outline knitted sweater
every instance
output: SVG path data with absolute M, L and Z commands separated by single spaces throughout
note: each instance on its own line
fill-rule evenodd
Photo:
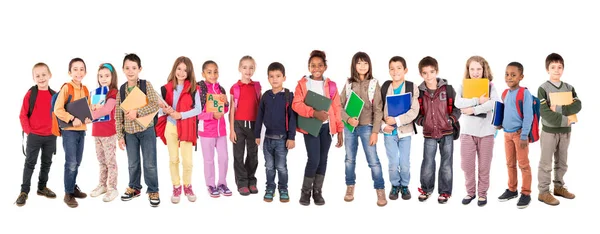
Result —
M 577 114 L 581 109 L 581 102 L 578 98 L 573 86 L 561 81 L 558 87 L 553 84 L 549 81 L 545 81 L 538 89 L 538 97 L 540 100 L 540 112 L 542 120 L 542 130 L 549 133 L 567 133 L 571 131 L 571 127 L 569 125 L 567 116 Z M 556 105 L 556 111 L 552 111 L 550 108 L 552 101 L 549 97 L 549 93 L 560 92 L 572 92 L 574 100 L 572 104 L 568 105 Z

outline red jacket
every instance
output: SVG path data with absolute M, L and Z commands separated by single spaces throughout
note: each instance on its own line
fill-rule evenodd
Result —
M 335 83 L 327 77 L 324 82 L 324 96 L 332 100 L 331 106 L 328 112 L 329 116 L 330 134 L 335 135 L 333 134 L 342 133 L 344 126 L 341 120 L 341 104 L 339 96 L 338 91 L 335 92 L 333 97 L 330 96 L 329 85 L 335 85 Z M 292 104 L 292 109 L 300 116 L 307 118 L 313 117 L 314 109 L 303 102 L 308 91 L 307 84 L 308 78 L 304 77 L 299 80 L 294 93 L 294 98 Z M 301 133 L 306 134 L 308 133 L 297 126 L 296 130 Z
M 179 141 L 191 142 L 195 147 L 197 139 L 197 120 L 196 116 L 191 118 L 181 120 L 177 120 L 177 130 Z M 183 112 L 187 111 L 192 110 L 193 98 L 188 90 L 191 84 L 187 79 L 184 83 L 183 90 L 179 98 L 175 111 L 179 112 Z M 174 88 L 171 81 L 164 86 L 166 89 L 166 93 L 165 100 L 168 105 L 172 107 L 173 99 L 173 90 Z M 159 136 L 166 145 L 166 140 L 163 130 L 163 134 Z M 166 121 L 166 115 L 161 117 Z M 196 103 L 196 105 L 200 105 L 200 103 Z

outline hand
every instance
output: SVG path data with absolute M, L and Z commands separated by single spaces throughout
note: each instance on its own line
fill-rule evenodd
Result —
M 129 120 L 135 120 L 137 117 L 137 110 L 133 109 L 135 110 L 131 110 L 127 112 L 126 113 L 126 118 Z
M 178 120 L 182 118 L 182 117 L 181 113 L 174 111 L 176 112 L 172 112 L 171 114 L 168 114 L 174 119 Z
M 222 112 L 213 112 L 213 119 L 219 119 L 223 117 L 224 115 L 224 113 Z
M 237 136 L 233 129 L 230 130 L 230 135 L 229 137 L 231 142 L 235 144 L 236 144 L 237 140 Z
M 553 112 L 556 112 L 556 105 L 551 105 L 550 108 Z
M 496 129 L 500 130 L 504 127 L 501 126 L 496 126 Z
M 73 122 L 72 123 L 74 127 L 78 127 L 82 125 L 81 119 L 80 121 L 78 118 L 74 118 Z
M 222 102 L 227 102 L 227 96 L 224 94 L 219 94 L 217 95 L 213 95 L 216 99 Z
M 480 105 L 488 101 L 489 100 L 491 100 L 487 97 L 484 96 L 487 94 L 483 94 L 480 98 L 479 96 L 479 103 Z
M 85 122 L 87 124 L 88 124 L 92 123 L 92 119 L 91 121 L 90 119 L 86 117 Z
M 321 121 L 322 122 L 326 121 L 328 118 L 328 113 L 322 110 L 320 111 L 314 111 L 313 116 L 314 117 Z
M 519 143 L 520 148 L 523 149 L 527 148 L 528 144 L 528 140 L 520 140 Z
M 287 140 L 286 142 L 286 146 L 288 150 L 290 150 L 294 148 L 295 148 L 295 141 L 293 140 Z
M 376 145 L 378 136 L 378 133 L 372 133 L 370 137 L 369 145 L 372 146 Z
M 256 145 L 260 145 L 261 140 L 259 139 L 261 138 L 257 138 L 255 141 Z
M 339 148 L 343 146 L 343 135 L 342 133 L 338 133 L 337 136 L 338 136 L 336 147 Z
M 395 128 L 391 126 L 387 125 L 386 127 L 385 125 L 383 132 L 389 134 L 393 133 L 392 132 Z
M 386 117 L 385 122 L 387 125 L 395 125 L 396 123 L 395 118 L 391 117 Z
M 350 126 L 357 127 L 359 123 L 359 122 L 357 118 L 351 118 L 353 117 L 350 118 L 347 120 L 348 124 L 352 125 Z
M 165 105 L 167 104 L 161 101 L 160 102 L 159 100 L 158 105 L 161 109 L 162 107 L 164 112 L 164 109 L 168 107 L 168 105 Z
M 91 110 L 94 111 L 101 109 L 104 105 L 100 104 L 96 104 L 91 106 Z
M 125 150 L 125 145 L 126 147 L 125 140 L 123 139 L 121 139 L 118 141 L 119 147 L 121 150 Z
M 469 108 L 465 108 L 461 109 L 461 113 L 466 115 L 470 115 L 474 114 L 474 108 L 472 107 L 467 107 Z
M 174 112 L 175 111 L 171 108 L 173 107 L 166 106 L 164 107 L 160 107 L 162 108 L 162 112 L 166 114 L 170 114 Z

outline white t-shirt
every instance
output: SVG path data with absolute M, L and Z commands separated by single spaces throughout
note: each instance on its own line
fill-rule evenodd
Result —
M 308 78 L 307 86 L 308 90 L 312 91 L 318 94 L 325 96 L 324 93 L 324 80 L 319 80 L 321 81 L 315 80 L 311 79 L 313 78 Z M 326 120 L 323 124 L 327 123 L 330 121 Z

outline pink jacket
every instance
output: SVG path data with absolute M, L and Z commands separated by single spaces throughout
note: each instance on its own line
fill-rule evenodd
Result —
M 212 118 L 213 112 L 206 112 L 206 105 L 198 116 L 198 135 L 201 137 L 210 137 L 214 138 L 219 137 L 226 136 L 226 126 L 225 115 L 217 120 Z M 226 94 L 221 92 L 219 84 L 211 84 L 206 81 L 207 89 L 207 93 L 214 94 Z M 228 113 L 228 106 L 226 105 L 224 109 L 224 113 Z M 199 87 L 200 96 L 202 100 L 202 92 Z

